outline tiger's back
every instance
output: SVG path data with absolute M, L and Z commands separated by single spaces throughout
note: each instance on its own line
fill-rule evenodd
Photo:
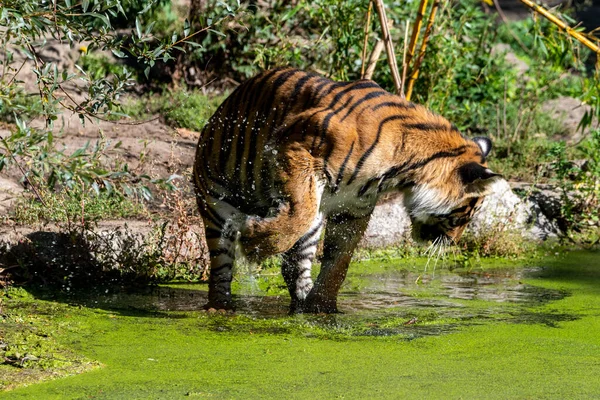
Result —
M 229 308 L 231 304 L 229 285 L 233 260 L 232 245 L 239 239 L 249 257 L 259 258 L 279 253 L 284 253 L 283 273 L 292 298 L 292 309 L 304 311 L 331 311 L 336 309 L 335 297 L 343 280 L 350 256 L 362 234 L 378 198 L 388 192 L 405 192 L 405 202 L 416 226 L 433 226 L 443 234 L 459 236 L 467 221 L 477 204 L 471 198 L 480 199 L 489 180 L 495 176 L 484 164 L 491 143 L 486 139 L 470 140 L 463 137 L 451 123 L 421 107 L 390 94 L 371 81 L 335 82 L 317 75 L 293 69 L 279 69 L 265 72 L 239 86 L 217 110 L 203 131 L 199 142 L 194 169 L 194 176 L 200 210 L 204 220 L 211 257 L 211 274 L 209 306 Z M 310 275 L 310 266 L 325 218 L 330 220 L 325 237 L 324 268 L 314 287 Z M 430 224 L 431 216 L 448 214 L 443 223 Z M 465 222 L 459 225 L 450 221 Z
M 264 216 L 272 204 L 267 194 L 271 191 L 270 185 L 273 181 L 269 175 L 268 163 L 277 153 L 277 147 L 283 140 L 299 140 L 292 135 L 296 127 L 302 123 L 305 133 L 318 124 L 321 135 L 326 136 L 333 117 L 338 116 L 340 122 L 356 123 L 356 111 L 375 99 L 388 98 L 388 102 L 395 98 L 372 81 L 346 82 L 335 82 L 318 75 L 292 69 L 270 70 L 247 81 L 236 89 L 217 110 L 203 130 L 199 144 L 195 174 L 206 184 L 212 183 L 221 190 L 220 195 L 238 207 L 242 211 Z M 321 147 L 325 137 L 299 138 L 310 139 L 311 152 L 317 157 L 328 151 L 327 146 Z

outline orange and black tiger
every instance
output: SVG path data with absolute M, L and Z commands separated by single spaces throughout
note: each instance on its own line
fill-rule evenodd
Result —
M 498 176 L 486 167 L 486 158 L 491 148 L 491 140 L 481 137 L 467 139 L 450 122 L 420 106 L 385 91 L 373 81 L 335 82 L 318 75 L 294 69 L 277 69 L 262 73 L 239 86 L 215 112 L 201 134 L 194 163 L 194 178 L 199 208 L 204 222 L 211 265 L 207 308 L 232 309 L 231 284 L 235 242 L 239 243 L 246 257 L 255 260 L 282 253 L 282 273 L 290 293 L 292 312 L 336 312 L 338 291 L 345 277 L 352 254 L 364 232 L 377 201 L 381 196 L 393 192 L 402 192 L 405 205 L 412 221 L 413 237 L 422 240 L 431 240 L 441 237 L 447 240 L 458 240 L 490 184 Z M 326 221 L 321 271 L 315 282 L 311 280 L 311 266 Z

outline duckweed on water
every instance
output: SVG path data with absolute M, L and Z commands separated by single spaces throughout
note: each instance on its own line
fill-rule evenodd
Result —
M 378 262 L 354 264 L 344 287 L 340 307 L 346 314 L 287 316 L 287 296 L 279 294 L 268 296 L 256 288 L 238 295 L 239 311 L 233 315 L 209 315 L 199 310 L 207 296 L 204 285 L 171 285 L 143 294 L 92 296 L 64 299 L 27 301 L 15 298 L 5 300 L 4 309 L 33 316 L 43 315 L 58 346 L 103 366 L 88 372 L 7 392 L 7 398 L 173 398 L 187 396 L 223 398 L 444 398 L 575 398 L 600 396 L 600 268 L 600 253 L 571 253 L 559 259 L 544 259 L 531 268 L 484 268 L 468 271 L 436 270 L 436 277 L 423 273 L 422 267 Z
M 11 389 L 17 386 L 68 375 L 77 374 L 98 367 L 98 363 L 78 354 L 70 348 L 59 344 L 56 338 L 66 330 L 77 329 L 67 321 L 58 324 L 53 320 L 53 315 L 64 314 L 69 307 L 65 305 L 48 302 L 36 302 L 25 290 L 12 288 L 0 294 L 0 307 L 4 302 L 11 310 L 0 308 L 0 389 Z

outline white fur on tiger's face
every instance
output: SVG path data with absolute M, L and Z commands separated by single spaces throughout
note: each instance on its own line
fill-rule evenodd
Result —
M 283 254 L 282 272 L 292 298 L 291 312 L 336 312 L 337 294 L 344 279 L 352 253 L 365 230 L 370 216 L 378 200 L 384 194 L 401 192 L 413 224 L 413 236 L 419 240 L 435 240 L 439 238 L 458 240 L 491 183 L 498 175 L 488 169 L 485 161 L 492 143 L 486 138 L 467 139 L 447 120 L 384 90 L 373 81 L 335 82 L 317 75 L 293 69 L 278 69 L 265 72 L 240 85 L 217 110 L 204 129 L 198 144 L 194 169 L 194 179 L 200 211 L 204 221 L 211 262 L 208 308 L 232 308 L 230 285 L 235 243 L 239 243 L 246 257 L 255 260 L 277 254 Z M 309 273 L 325 220 L 324 251 L 320 275 L 314 284 Z

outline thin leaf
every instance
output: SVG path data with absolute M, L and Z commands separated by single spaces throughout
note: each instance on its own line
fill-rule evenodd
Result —
M 190 30 L 190 23 L 188 19 L 186 18 L 184 22 L 184 35 L 186 38 L 189 34 Z
M 141 22 L 139 17 L 136 17 L 135 21 L 136 31 L 137 36 L 141 39 L 142 37 L 142 29 Z
M 126 58 L 126 54 L 121 51 L 117 49 L 111 49 L 112 52 L 116 57 L 121 58 Z

